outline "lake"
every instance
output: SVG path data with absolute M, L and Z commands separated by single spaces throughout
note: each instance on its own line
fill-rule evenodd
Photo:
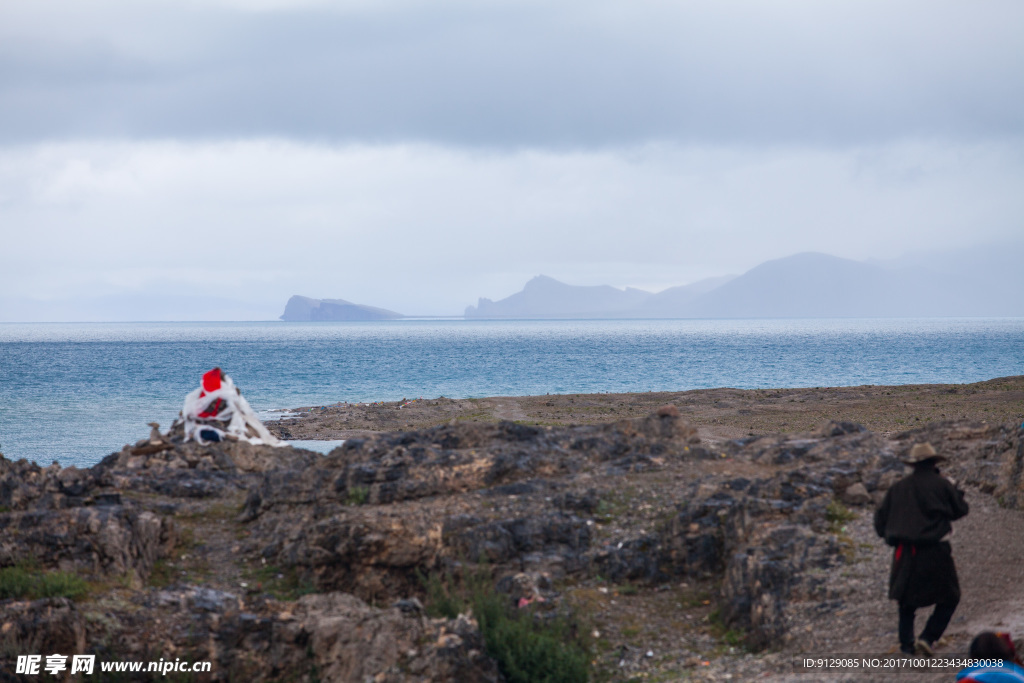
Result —
M 166 428 L 177 415 L 186 394 L 198 385 L 202 373 L 215 366 L 224 368 L 264 419 L 283 408 L 408 398 L 509 396 L 560 393 L 674 391 L 712 387 L 763 388 L 971 382 L 1024 373 L 1024 319 L 1018 318 L 929 319 L 521 321 L 410 320 L 357 323 L 0 323 L 0 450 L 6 457 L 87 466 L 149 433 L 146 422 L 157 421 Z

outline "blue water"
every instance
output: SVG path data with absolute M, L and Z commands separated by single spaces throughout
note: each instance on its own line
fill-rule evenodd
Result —
M 473 397 L 554 393 L 667 391 L 726 386 L 748 388 L 970 382 L 1024 373 L 1024 318 L 1009 319 L 924 319 L 593 321 L 511 321 L 413 320 L 366 323 L 202 323 L 0 324 L 0 450 L 8 457 L 86 466 L 148 434 L 147 421 L 169 425 L 204 371 L 219 364 L 236 382 L 257 412 L 293 407 L 420 397 Z

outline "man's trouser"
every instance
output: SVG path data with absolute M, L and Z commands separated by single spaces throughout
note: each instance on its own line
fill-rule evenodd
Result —
M 938 603 L 926 623 L 924 629 L 919 637 L 930 645 L 939 639 L 945 631 L 958 604 L 959 598 L 953 601 Z M 901 603 L 899 607 L 899 640 L 903 651 L 912 651 L 915 642 L 914 631 L 914 626 L 916 607 Z

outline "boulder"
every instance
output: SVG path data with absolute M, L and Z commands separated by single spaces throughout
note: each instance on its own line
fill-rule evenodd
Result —
M 872 497 L 863 483 L 857 482 L 847 487 L 844 491 L 841 498 L 845 504 L 859 506 L 866 505 L 872 503 Z

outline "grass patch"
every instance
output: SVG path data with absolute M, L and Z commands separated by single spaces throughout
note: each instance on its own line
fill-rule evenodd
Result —
M 829 532 L 836 534 L 843 532 L 843 527 L 846 523 L 855 519 L 857 515 L 837 500 L 833 500 L 826 508 L 825 514 Z
M 370 492 L 369 487 L 358 485 L 348 488 L 346 495 L 345 502 L 346 505 L 354 505 L 358 506 L 364 504 L 368 501 Z
M 65 597 L 76 601 L 88 595 L 88 583 L 78 575 L 66 572 L 40 572 L 38 568 L 22 565 L 0 569 L 0 599 L 17 598 L 37 599 L 55 597 Z
M 712 600 L 712 594 L 706 590 L 698 590 L 694 592 L 686 592 L 679 596 L 678 601 L 679 605 L 688 609 L 706 607 L 710 605 Z
M 746 635 L 742 630 L 730 628 L 725 624 L 720 610 L 716 609 L 708 615 L 707 619 L 710 626 L 711 635 L 718 639 L 723 645 L 731 648 L 746 649 Z
M 593 515 L 594 521 L 599 524 L 604 525 L 610 524 L 619 518 L 627 515 L 634 509 L 637 499 L 636 489 L 631 485 L 624 490 L 611 493 L 599 500 Z
M 639 589 L 636 585 L 627 582 L 621 585 L 617 588 L 617 592 L 621 595 L 626 596 L 631 596 L 639 594 Z
M 584 640 L 583 629 L 567 617 L 535 614 L 530 610 L 519 610 L 512 607 L 507 596 L 494 591 L 489 572 L 486 568 L 480 568 L 457 581 L 449 574 L 419 575 L 426 591 L 427 612 L 433 616 L 452 618 L 471 610 L 478 621 L 488 654 L 497 661 L 499 669 L 508 683 L 585 683 L 590 680 L 591 653 Z
M 846 534 L 837 534 L 837 540 L 839 544 L 839 548 L 840 556 L 848 563 L 852 563 L 856 560 L 857 548 L 855 541 Z
M 160 558 L 156 560 L 146 581 L 147 585 L 158 588 L 165 588 L 178 582 L 193 583 L 204 580 L 212 574 L 208 556 L 204 551 L 206 547 L 196 539 L 196 529 L 190 525 L 182 525 L 177 528 L 177 537 L 168 557 Z
M 457 422 L 471 422 L 475 421 L 486 422 L 496 422 L 499 420 L 486 411 L 479 411 L 457 416 L 453 419 Z
M 469 594 L 472 590 L 463 585 L 456 586 L 450 575 L 444 575 L 433 573 L 427 575 L 416 569 L 417 578 L 426 591 L 425 602 L 425 610 L 430 617 L 452 619 L 457 617 L 460 611 L 464 611 L 469 602 Z
M 229 520 L 236 516 L 243 508 L 245 504 L 239 505 L 227 502 L 220 501 L 201 506 L 197 506 L 185 511 L 178 511 L 175 516 L 181 519 L 190 521 Z
M 612 505 L 604 499 L 600 499 L 594 512 L 594 520 L 599 524 L 608 524 L 615 520 L 616 511 Z
M 195 538 L 195 532 L 193 527 L 189 526 L 180 526 L 178 532 L 174 547 L 175 552 L 191 551 L 197 548 L 198 544 Z
M 267 564 L 260 567 L 248 573 L 249 580 L 255 583 L 259 591 L 266 593 L 278 600 L 293 601 L 305 595 L 315 593 L 317 587 L 309 580 L 301 577 L 295 567 L 280 568 L 274 565 Z
M 148 579 L 148 584 L 153 587 L 160 588 L 165 588 L 172 584 L 176 579 L 173 567 L 171 567 L 166 559 L 158 559 L 154 564 Z

